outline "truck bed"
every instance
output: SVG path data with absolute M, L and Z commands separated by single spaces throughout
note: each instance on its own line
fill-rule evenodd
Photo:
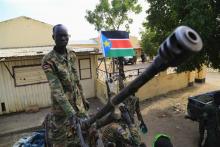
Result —
M 198 121 L 200 117 L 202 114 L 202 108 L 207 105 L 212 103 L 213 101 L 213 97 L 215 93 L 219 91 L 218 89 L 218 91 L 214 91 L 198 95 L 194 96 L 190 96 L 188 99 L 187 111 L 188 115 L 189 118 L 194 121 Z

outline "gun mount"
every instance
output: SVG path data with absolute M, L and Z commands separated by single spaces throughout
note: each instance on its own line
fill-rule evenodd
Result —
M 101 118 L 107 114 L 112 110 L 113 110 L 115 105 L 117 105 L 122 102 L 130 95 L 134 93 L 143 85 L 155 76 L 155 75 L 169 67 L 174 67 L 182 63 L 192 55 L 195 53 L 199 52 L 202 48 L 203 44 L 201 39 L 199 35 L 192 29 L 186 26 L 181 26 L 177 28 L 176 28 L 172 34 L 162 43 L 159 49 L 158 54 L 151 64 L 141 75 L 131 82 L 128 86 L 124 88 L 115 96 L 95 115 L 87 120 L 87 124 L 90 126 L 91 125 L 97 120 Z

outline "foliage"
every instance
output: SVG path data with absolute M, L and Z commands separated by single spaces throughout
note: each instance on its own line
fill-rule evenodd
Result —
M 198 54 L 189 60 L 185 63 L 178 67 L 178 71 L 193 70 L 196 68 L 200 68 L 203 64 L 210 65 L 211 67 L 220 69 L 220 25 L 220 0 L 165 0 L 161 1 L 155 0 L 146 0 L 150 3 L 150 8 L 146 11 L 148 15 L 147 20 L 144 24 L 145 30 L 144 34 L 149 30 L 156 33 L 150 36 L 151 45 L 156 46 L 154 47 L 159 48 L 159 44 L 178 26 L 183 25 L 189 26 L 195 30 L 199 33 L 203 40 L 204 46 L 203 50 Z M 147 36 L 142 35 L 142 45 L 146 42 L 143 40 L 147 40 L 146 43 L 149 44 L 149 39 L 144 38 L 149 36 L 149 32 Z M 154 48 L 149 48 L 150 50 Z
M 99 31 L 102 29 L 107 30 L 119 30 L 121 26 L 124 26 L 128 31 L 129 29 L 129 23 L 130 25 L 133 21 L 134 20 L 129 17 L 129 13 L 132 12 L 136 14 L 140 13 L 142 9 L 140 5 L 138 4 L 138 0 L 100 0 L 100 3 L 96 5 L 96 7 L 93 11 L 89 10 L 86 11 L 87 15 L 85 17 L 89 23 L 94 25 L 96 30 Z
M 159 45 L 160 44 L 156 45 L 157 43 L 155 42 L 155 38 L 156 32 L 150 28 L 149 28 L 144 31 L 146 32 L 142 32 L 141 44 L 142 48 L 147 55 L 151 58 L 153 58 L 157 52 L 157 50 Z

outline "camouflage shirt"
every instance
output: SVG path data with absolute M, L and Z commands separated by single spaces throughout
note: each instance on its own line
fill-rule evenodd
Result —
M 136 127 L 132 125 L 133 126 L 127 127 L 125 127 L 119 124 L 114 122 L 106 126 L 102 129 L 102 138 L 104 142 L 104 143 L 111 142 L 116 144 L 120 142 L 125 144 L 129 144 L 133 146 L 139 146 L 141 143 L 141 139 L 138 131 Z
M 46 55 L 44 57 L 42 61 L 42 67 L 47 77 L 51 89 L 52 111 L 54 115 L 62 116 L 65 115 L 69 117 L 73 114 L 77 113 L 77 114 L 86 112 L 83 106 L 82 97 L 83 96 L 82 87 L 79 81 L 79 79 L 77 75 L 77 72 L 75 63 L 76 57 L 75 53 L 70 51 L 67 48 L 67 53 L 66 55 L 62 55 L 53 50 Z

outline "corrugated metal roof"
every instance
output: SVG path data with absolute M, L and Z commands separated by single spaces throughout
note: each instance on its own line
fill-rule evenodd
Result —
M 18 48 L 8 49 L 10 48 L 4 49 L 0 49 L 0 58 L 15 57 L 31 56 L 35 56 L 44 55 L 46 54 L 54 48 L 51 46 L 47 46 L 45 47 L 36 47 L 22 48 Z M 75 48 L 67 47 L 71 50 L 75 51 L 76 53 L 91 52 L 96 52 L 97 50 L 93 48 Z

